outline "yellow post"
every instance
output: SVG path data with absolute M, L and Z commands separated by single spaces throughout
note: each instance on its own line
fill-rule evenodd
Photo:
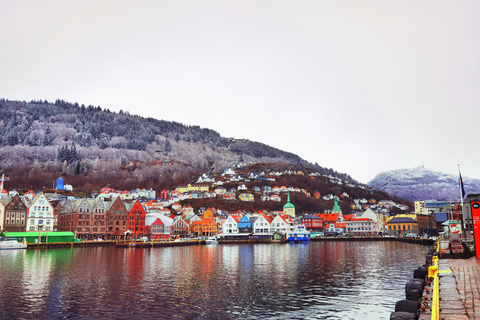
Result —
M 439 257 L 435 256 L 431 259 L 434 265 L 428 268 L 428 275 L 429 279 L 433 278 L 433 289 L 431 315 L 431 319 L 434 320 L 438 320 L 440 319 L 439 315 L 440 311 L 439 298 L 439 287 L 438 266 L 438 258 Z

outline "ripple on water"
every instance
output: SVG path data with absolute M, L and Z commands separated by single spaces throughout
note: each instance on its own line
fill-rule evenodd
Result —
M 9 290 L 0 290 L 0 299 L 4 307 L 0 312 L 0 318 L 75 319 L 260 319 L 387 319 L 394 308 L 395 302 L 404 298 L 404 285 L 413 275 L 413 270 L 423 263 L 427 248 L 418 245 L 394 242 L 355 243 L 337 242 L 314 242 L 307 245 L 221 245 L 213 247 L 198 246 L 169 248 L 135 249 L 93 248 L 39 251 L 29 250 L 22 254 L 5 255 L 0 252 L 0 286 Z

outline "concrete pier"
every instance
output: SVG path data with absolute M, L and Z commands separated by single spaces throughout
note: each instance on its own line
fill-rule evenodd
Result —
M 440 259 L 438 265 L 439 273 L 440 295 L 440 315 L 439 319 L 448 320 L 480 320 L 480 261 L 473 257 L 466 259 Z M 432 319 L 428 307 L 426 311 L 421 313 L 419 319 L 422 320 Z

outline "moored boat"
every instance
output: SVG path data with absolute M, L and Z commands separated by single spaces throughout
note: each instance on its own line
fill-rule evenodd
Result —
M 218 244 L 218 240 L 217 237 L 213 236 L 215 237 L 210 237 L 205 240 L 206 244 Z
M 293 232 L 288 232 L 287 236 L 289 243 L 308 243 L 310 240 L 310 232 L 305 229 L 307 228 L 303 225 L 298 225 Z
M 25 243 L 20 243 L 16 240 L 6 240 L 4 241 L 0 241 L 0 250 L 6 250 L 21 249 L 25 249 L 27 248 L 27 244 Z

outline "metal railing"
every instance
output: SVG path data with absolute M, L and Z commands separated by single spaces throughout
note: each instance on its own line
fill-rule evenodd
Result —
M 433 285 L 432 297 L 431 314 L 431 320 L 439 320 L 440 318 L 439 287 L 439 279 L 438 272 L 439 274 L 438 264 L 439 258 L 438 254 L 441 254 L 441 241 L 444 237 L 441 237 L 437 240 L 435 248 L 437 255 L 432 257 L 432 265 L 428 269 L 428 279 Z

